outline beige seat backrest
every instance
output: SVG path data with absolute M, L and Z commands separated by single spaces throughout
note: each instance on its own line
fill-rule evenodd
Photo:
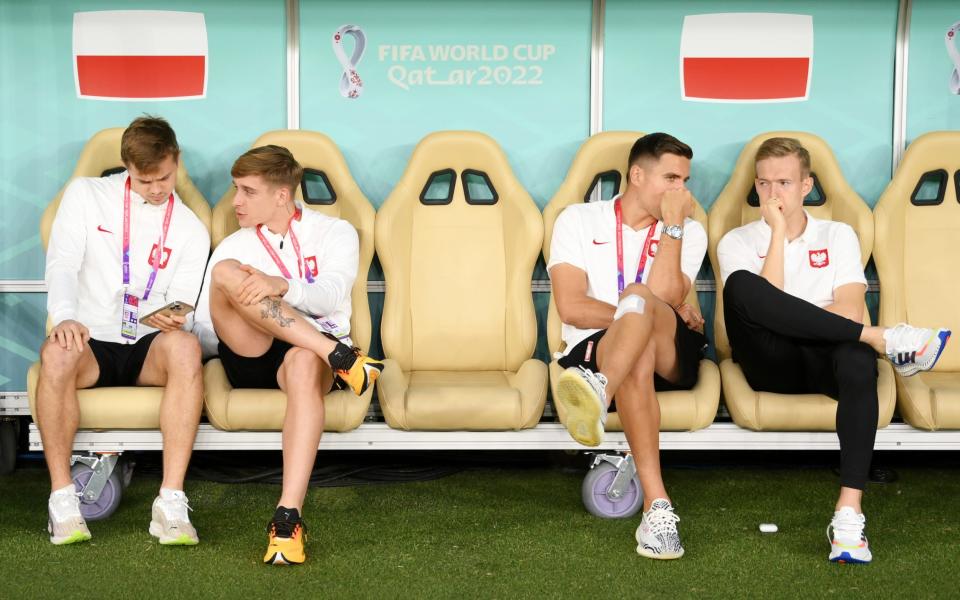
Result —
M 925 133 L 910 144 L 892 180 L 882 195 L 875 209 L 876 236 L 874 254 L 881 285 L 879 321 L 886 326 L 905 321 L 918 326 L 950 328 L 955 334 L 960 332 L 960 248 L 957 243 L 960 233 L 960 130 Z M 960 351 L 957 343 L 947 345 L 934 370 L 955 372 L 960 370 Z
M 533 353 L 538 335 L 530 282 L 542 241 L 542 218 L 535 204 L 514 175 L 503 151 L 493 139 L 479 132 L 447 131 L 428 134 L 415 148 L 405 172 L 377 214 L 376 245 L 386 278 L 386 292 L 381 331 L 385 356 L 397 361 L 402 371 L 516 371 Z
M 549 262 L 552 231 L 557 217 L 567 206 L 586 201 L 596 185 L 600 184 L 601 179 L 612 181 L 617 185 L 614 194 L 622 192 L 626 188 L 627 178 L 626 168 L 631 147 L 644 134 L 640 132 L 625 131 L 601 132 L 592 136 L 580 147 L 563 182 L 543 212 L 544 228 L 543 256 Z M 551 292 L 547 324 L 548 346 L 551 353 L 558 351 L 561 344 L 561 321 Z M 707 216 L 702 207 L 697 202 L 693 217 L 706 228 Z M 695 281 L 685 301 L 699 310 Z
M 756 151 L 765 140 L 775 137 L 788 137 L 798 139 L 809 152 L 811 159 L 811 171 L 823 195 L 817 200 L 813 191 L 805 201 L 805 208 L 816 219 L 839 221 L 849 224 L 859 236 L 863 266 L 868 262 L 873 244 L 874 231 L 872 214 L 868 206 L 847 182 L 831 149 L 823 139 L 811 133 L 795 131 L 776 131 L 759 134 L 744 146 L 726 185 L 710 210 L 709 221 L 709 254 L 715 272 L 717 293 L 714 335 L 718 358 L 730 358 L 730 348 L 724 325 L 722 299 L 722 285 L 717 250 L 720 239 L 729 231 L 760 218 L 759 206 L 750 206 L 748 198 L 754 188 Z M 869 322 L 869 315 L 864 312 L 865 322 Z M 810 204 L 813 199 L 818 205 Z
M 79 159 L 70 179 L 44 211 L 41 219 L 40 230 L 43 247 L 47 247 L 54 219 L 64 192 L 69 182 L 78 177 L 99 177 L 106 171 L 123 167 L 120 155 L 121 138 L 125 128 L 118 127 L 99 131 L 89 140 L 81 151 Z M 194 212 L 209 231 L 211 218 L 211 210 L 206 200 L 190 179 L 182 155 L 178 167 L 175 189 L 184 204 Z
M 303 184 L 296 192 L 296 200 L 309 208 L 330 216 L 346 220 L 357 230 L 359 238 L 359 254 L 358 273 L 352 289 L 351 339 L 364 351 L 368 351 L 372 332 L 371 318 L 367 290 L 367 278 L 374 251 L 374 231 L 375 211 L 353 178 L 340 150 L 330 138 L 319 132 L 299 130 L 278 130 L 265 133 L 256 140 L 251 147 L 256 147 L 273 144 L 287 148 L 307 171 L 305 178 L 312 177 L 333 193 L 323 204 L 307 203 L 303 196 Z M 236 189 L 231 185 L 214 208 L 212 223 L 212 242 L 215 247 L 226 237 L 240 228 L 232 204 Z

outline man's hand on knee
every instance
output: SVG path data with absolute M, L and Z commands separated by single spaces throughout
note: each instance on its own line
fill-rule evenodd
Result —
M 55 341 L 63 348 L 68 351 L 74 349 L 79 353 L 83 352 L 84 344 L 90 340 L 89 331 L 87 327 L 75 320 L 66 320 L 61 322 L 56 326 L 52 330 L 49 337 Z
M 248 306 L 256 304 L 265 297 L 272 296 L 282 297 L 287 291 L 289 287 L 288 282 L 282 277 L 270 276 L 249 265 L 244 264 L 238 267 L 248 275 L 237 289 L 235 296 L 240 303 Z

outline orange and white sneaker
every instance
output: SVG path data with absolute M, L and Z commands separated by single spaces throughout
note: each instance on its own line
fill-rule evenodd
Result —
M 360 396 L 370 387 L 371 387 L 379 376 L 384 367 L 384 363 L 371 358 L 363 353 L 358 349 L 354 348 L 356 358 L 353 364 L 349 370 L 335 370 L 335 375 L 341 379 L 356 395 Z
M 865 517 L 862 513 L 857 513 L 852 507 L 844 506 L 834 513 L 833 519 L 827 529 L 827 536 L 831 543 L 830 561 L 838 563 L 866 564 L 871 562 L 872 556 L 867 538 L 864 533 Z
M 305 525 L 297 510 L 278 506 L 276 513 L 268 526 L 268 547 L 263 559 L 265 564 L 283 565 L 302 564 L 305 560 Z
M 87 526 L 80 510 L 79 499 L 79 494 L 72 483 L 68 486 L 50 493 L 48 504 L 48 531 L 50 535 L 50 542 L 56 545 L 65 545 L 90 540 L 92 536 Z

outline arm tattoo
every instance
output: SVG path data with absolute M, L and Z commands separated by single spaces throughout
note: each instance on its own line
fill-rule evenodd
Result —
M 281 300 L 276 297 L 266 297 L 261 299 L 260 304 L 264 307 L 261 311 L 261 319 L 274 318 L 280 327 L 290 327 L 294 320 L 293 318 L 286 318 L 282 315 L 281 308 Z

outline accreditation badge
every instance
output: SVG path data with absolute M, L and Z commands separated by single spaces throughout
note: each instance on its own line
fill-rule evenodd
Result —
M 137 340 L 138 322 L 139 297 L 133 294 L 124 292 L 123 297 L 123 304 L 121 326 L 121 336 L 126 339 L 133 340 Z

